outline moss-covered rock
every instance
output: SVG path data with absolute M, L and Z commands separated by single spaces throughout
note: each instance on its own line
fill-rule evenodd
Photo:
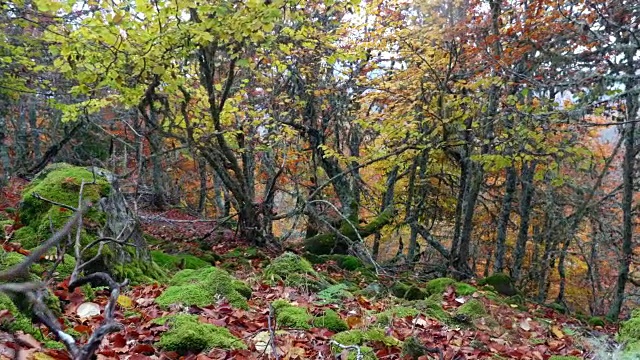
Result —
M 198 316 L 192 315 L 181 314 L 172 316 L 164 323 L 169 326 L 169 330 L 164 333 L 157 344 L 164 350 L 175 351 L 181 354 L 189 352 L 197 353 L 206 350 L 215 348 L 228 349 L 246 349 L 246 345 L 238 338 L 232 335 L 227 329 L 210 324 L 203 323 L 198 320 Z
M 487 311 L 485 307 L 481 301 L 477 299 L 471 299 L 459 307 L 456 311 L 455 315 L 462 315 L 470 318 L 471 319 L 476 319 L 487 315 Z
M 73 166 L 66 164 L 53 164 L 40 173 L 23 191 L 19 214 L 22 224 L 35 230 L 40 242 L 46 240 L 51 234 L 51 227 L 58 229 L 64 225 L 71 215 L 71 211 L 34 197 L 37 194 L 47 199 L 73 207 L 77 207 L 80 187 L 83 181 L 89 183 L 94 180 L 94 174 L 86 168 Z M 92 203 L 97 204 L 101 198 L 108 196 L 110 189 L 110 184 L 103 176 L 95 175 L 95 184 L 86 184 L 83 193 L 83 199 Z M 88 210 L 84 217 L 87 221 L 99 224 L 105 220 L 105 214 L 101 213 L 98 206 L 95 206 Z
M 512 280 L 507 274 L 501 273 L 497 273 L 490 276 L 480 280 L 478 283 L 480 285 L 490 285 L 500 294 L 508 296 L 512 296 L 517 294 L 517 290 L 516 290 Z
M 634 311 L 630 319 L 621 323 L 618 331 L 617 340 L 620 342 L 631 343 L 640 341 L 640 316 L 638 316 L 637 311 Z
M 435 294 L 430 296 L 424 300 L 414 302 L 413 305 L 416 309 L 418 309 L 427 317 L 444 323 L 448 323 L 451 318 L 450 314 L 446 311 L 444 309 L 442 305 L 443 300 L 442 298 L 442 294 Z
M 44 339 L 41 333 L 34 325 L 29 316 L 20 311 L 12 299 L 7 295 L 3 293 L 0 293 L 0 311 L 6 310 L 11 314 L 13 318 L 4 317 L 0 319 L 0 330 L 6 331 L 10 333 L 14 333 L 18 331 L 21 331 L 27 334 L 31 334 L 39 340 L 44 340 Z
M 341 302 L 345 299 L 352 298 L 353 294 L 349 291 L 350 287 L 346 284 L 342 283 L 331 285 L 331 286 L 317 293 L 316 295 L 320 301 L 318 301 L 322 304 L 333 304 Z
M 337 262 L 337 263 L 339 267 L 345 270 L 353 271 L 363 267 L 363 265 L 362 261 L 358 258 L 354 256 L 349 255 L 345 255 L 340 258 Z
M 414 308 L 403 306 L 396 306 L 391 309 L 387 310 L 376 315 L 376 323 L 383 325 L 391 325 L 393 318 L 399 318 L 414 317 L 420 314 L 420 310 Z
M 191 269 L 183 270 L 175 274 L 169 283 L 171 285 L 155 300 L 161 307 L 167 307 L 172 304 L 177 304 L 203 306 L 209 305 L 215 303 L 218 297 L 224 297 L 233 306 L 244 309 L 248 309 L 247 299 L 251 296 L 251 290 L 242 282 L 234 278 L 226 271 L 213 267 L 209 267 L 195 270 Z
M 285 253 L 271 262 L 265 269 L 263 273 L 263 281 L 268 284 L 274 285 L 281 281 L 287 286 L 294 287 L 300 289 L 307 289 L 311 291 L 320 291 L 329 287 L 330 283 L 314 270 L 311 264 L 305 259 L 293 253 Z
M 155 263 L 162 268 L 171 271 L 182 269 L 198 269 L 211 266 L 213 265 L 209 262 L 193 255 L 187 254 L 179 254 L 173 255 L 157 250 L 155 250 L 150 252 L 151 257 Z
M 433 279 L 427 282 L 425 289 L 429 294 L 440 294 L 444 293 L 448 286 L 456 283 L 455 279 L 445 277 L 443 278 L 439 278 Z
M 429 295 L 425 291 L 421 289 L 414 285 L 410 285 L 398 282 L 393 285 L 391 289 L 391 293 L 395 296 L 399 298 L 410 300 L 417 300 L 424 299 Z
M 338 332 L 345 331 L 349 329 L 348 324 L 340 317 L 338 313 L 332 310 L 326 310 L 322 316 L 314 318 L 312 323 L 314 327 L 325 328 L 337 333 Z
M 355 329 L 341 332 L 334 335 L 332 339 L 343 345 L 364 345 L 368 343 L 378 342 L 390 347 L 402 345 L 402 342 L 393 337 L 385 335 L 383 328 L 374 328 L 365 330 Z
M 588 319 L 587 323 L 591 326 L 597 327 L 595 326 L 604 327 L 606 324 L 604 318 L 600 317 L 592 317 Z
M 280 328 L 284 328 L 307 329 L 311 328 L 310 322 L 312 317 L 305 308 L 295 306 L 285 301 L 276 301 L 273 305 L 276 317 L 276 325 Z

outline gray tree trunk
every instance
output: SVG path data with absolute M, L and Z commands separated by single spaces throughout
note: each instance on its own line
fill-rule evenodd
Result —
M 526 244 L 528 239 L 529 227 L 532 206 L 531 205 L 534 193 L 534 176 L 537 163 L 538 162 L 534 161 L 529 164 L 523 166 L 521 177 L 521 195 L 519 213 L 520 211 L 520 221 L 514 254 L 514 265 L 511 273 L 512 279 L 516 282 L 518 282 L 520 278 L 520 274 L 526 251 Z
M 5 141 L 8 139 L 7 133 L 7 126 L 5 118 L 3 115 L 0 115 L 0 163 L 2 166 L 2 170 L 0 173 L 0 185 L 6 184 L 13 171 L 11 164 L 11 160 L 9 156 L 8 147 Z
M 496 249 L 496 253 L 494 267 L 494 272 L 497 273 L 502 272 L 504 267 L 504 259 L 506 251 L 506 241 L 508 225 L 510 220 L 511 208 L 516 188 L 517 178 L 516 170 L 513 166 L 509 166 L 506 170 L 505 193 L 503 198 L 502 207 L 499 218 L 497 228 Z

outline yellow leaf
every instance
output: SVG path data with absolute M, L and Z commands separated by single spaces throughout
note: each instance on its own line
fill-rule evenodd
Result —
M 347 324 L 348 324 L 350 329 L 352 329 L 357 327 L 360 325 L 362 325 L 362 318 L 358 316 L 348 316 L 346 319 Z
M 551 328 L 551 332 L 558 338 L 560 339 L 564 338 L 565 335 L 564 334 L 561 330 L 561 329 L 556 326 L 552 326 Z
M 128 297 L 123 295 L 119 295 L 117 301 L 117 303 L 121 306 L 125 308 L 131 308 L 133 307 L 133 303 L 132 299 Z

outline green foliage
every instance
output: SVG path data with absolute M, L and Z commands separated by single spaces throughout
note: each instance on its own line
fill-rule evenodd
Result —
M 482 302 L 477 299 L 471 299 L 459 307 L 456 312 L 456 315 L 463 315 L 467 316 L 472 319 L 476 319 L 487 315 L 487 311 Z
M 346 289 L 350 289 L 349 288 L 348 284 L 340 283 L 331 286 L 321 291 L 316 294 L 318 298 L 322 304 L 333 304 L 345 299 L 353 297 L 353 294 Z
M 349 329 L 348 324 L 343 320 L 341 318 L 338 313 L 332 310 L 326 310 L 322 316 L 314 318 L 312 323 L 314 327 L 325 328 L 337 333 L 338 332 L 345 331 Z
M 167 307 L 172 304 L 180 303 L 186 305 L 206 306 L 215 303 L 218 297 L 224 297 L 231 304 L 236 307 L 244 309 L 248 309 L 247 299 L 251 294 L 250 289 L 245 284 L 234 278 L 230 274 L 223 270 L 213 267 L 198 269 L 185 269 L 175 274 L 173 278 L 169 281 L 170 286 L 155 300 L 161 307 Z
M 490 285 L 499 293 L 503 295 L 509 296 L 513 296 L 517 293 L 512 280 L 507 274 L 502 273 L 498 273 L 490 276 L 479 281 L 478 282 L 479 285 Z
M 162 335 L 158 344 L 162 349 L 169 351 L 175 351 L 181 354 L 189 352 L 197 353 L 206 350 L 215 348 L 228 349 L 246 349 L 246 345 L 238 338 L 232 335 L 227 329 L 210 324 L 202 323 L 198 320 L 198 316 L 194 315 L 179 314 L 166 319 L 166 323 L 170 329 Z
M 263 273 L 263 279 L 267 284 L 274 285 L 281 280 L 285 285 L 301 289 L 307 289 L 313 291 L 319 291 L 328 288 L 330 285 L 322 276 L 315 271 L 310 263 L 305 259 L 293 253 L 285 253 L 271 262 L 265 269 Z

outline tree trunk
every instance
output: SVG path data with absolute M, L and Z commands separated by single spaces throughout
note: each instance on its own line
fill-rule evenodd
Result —
M 520 222 L 514 254 L 514 263 L 511 275 L 513 281 L 517 283 L 520 278 L 520 274 L 526 251 L 526 244 L 528 239 L 529 227 L 532 205 L 531 207 L 534 191 L 534 185 L 533 181 L 537 162 L 533 161 L 528 165 L 523 166 L 521 178 L 521 195 L 519 213 L 520 211 Z
M 38 129 L 37 120 L 36 99 L 31 99 L 29 107 L 29 124 L 31 132 L 31 136 L 33 148 L 32 147 L 34 158 L 38 159 L 41 155 L 40 146 L 40 134 Z
M 506 251 L 506 241 L 508 225 L 510 218 L 512 203 L 516 188 L 517 178 L 516 170 L 513 166 L 509 166 L 506 170 L 505 193 L 503 198 L 502 207 L 497 226 L 496 253 L 494 267 L 494 273 L 499 273 L 503 271 L 504 265 L 504 259 Z
M 394 189 L 398 174 L 399 166 L 395 166 L 390 172 L 387 176 L 386 187 L 380 209 L 381 214 L 388 207 L 392 206 L 394 195 Z M 378 259 L 381 236 L 380 231 L 375 234 L 374 242 L 372 248 L 372 257 L 374 261 Z
M 0 172 L 0 186 L 6 184 L 13 171 L 10 158 L 7 144 L 5 142 L 7 138 L 7 134 L 6 133 L 7 129 L 5 117 L 2 115 L 0 115 L 0 163 L 2 167 L 2 172 Z
M 631 93 L 625 96 L 626 104 L 626 119 L 627 123 L 624 126 L 624 138 L 625 150 L 622 175 L 623 179 L 623 196 L 621 205 L 623 213 L 622 246 L 622 252 L 619 265 L 614 298 L 607 316 L 611 319 L 617 319 L 620 313 L 624 299 L 625 288 L 628 280 L 630 263 L 633 253 L 633 200 L 634 190 L 635 144 L 636 120 L 638 109 L 638 105 L 637 94 Z M 628 88 L 632 87 L 636 84 L 631 84 L 627 83 Z

